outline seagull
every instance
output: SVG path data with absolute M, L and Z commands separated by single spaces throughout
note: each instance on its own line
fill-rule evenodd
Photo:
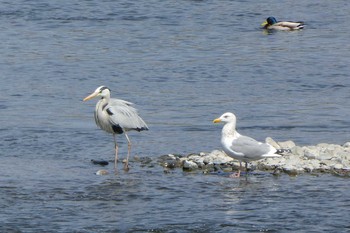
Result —
M 221 144 L 222 144 L 224 152 L 229 156 L 240 161 L 240 167 L 238 173 L 233 176 L 236 177 L 240 177 L 242 166 L 242 161 L 245 162 L 245 167 L 247 171 L 248 162 L 262 159 L 266 158 L 277 157 L 282 157 L 277 153 L 282 153 L 287 150 L 282 149 L 278 150 L 272 146 L 266 143 L 259 142 L 254 139 L 250 137 L 239 134 L 236 130 L 236 117 L 232 112 L 227 112 L 222 115 L 218 118 L 213 120 L 213 124 L 214 123 L 224 122 L 225 124 L 222 130 Z
M 105 86 L 100 86 L 91 94 L 83 99 L 83 101 L 86 101 L 96 97 L 101 97 L 101 99 L 97 102 L 94 114 L 95 121 L 97 125 L 103 130 L 109 133 L 113 134 L 115 145 L 115 161 L 114 166 L 116 170 L 117 166 L 118 152 L 118 147 L 116 139 L 116 134 L 120 134 L 124 133 L 126 138 L 128 142 L 128 152 L 126 162 L 124 165 L 124 170 L 129 170 L 128 163 L 131 147 L 131 143 L 129 138 L 127 132 L 132 130 L 139 131 L 143 131 L 149 129 L 145 122 L 138 114 L 137 109 L 134 108 L 130 102 L 124 100 L 118 99 L 110 98 L 110 89 Z

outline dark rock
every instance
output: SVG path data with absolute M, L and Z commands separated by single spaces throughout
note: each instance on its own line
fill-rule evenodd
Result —
M 105 166 L 109 164 L 109 162 L 104 160 L 97 160 L 91 159 L 91 162 L 94 164 L 98 165 Z

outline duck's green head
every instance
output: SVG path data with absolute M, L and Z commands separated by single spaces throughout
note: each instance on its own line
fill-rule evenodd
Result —
M 264 27 L 268 25 L 272 25 L 278 22 L 277 21 L 274 17 L 268 17 L 265 22 L 264 22 L 260 25 Z

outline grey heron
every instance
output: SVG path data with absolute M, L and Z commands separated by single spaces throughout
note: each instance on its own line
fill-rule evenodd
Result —
M 236 130 L 236 117 L 233 113 L 227 112 L 218 118 L 213 120 L 213 123 L 217 123 L 222 122 L 226 123 L 223 128 L 222 131 L 221 143 L 223 147 L 223 149 L 227 155 L 240 161 L 240 167 L 239 171 L 235 177 L 239 177 L 241 172 L 242 166 L 242 161 L 244 161 L 247 170 L 247 162 L 251 161 L 258 160 L 265 158 L 276 157 L 282 157 L 277 153 L 282 153 L 289 150 L 281 149 L 277 150 L 272 146 L 266 143 L 259 142 L 254 139 L 250 137 L 239 134 Z
M 110 98 L 110 89 L 104 86 L 100 86 L 91 94 L 83 99 L 83 101 L 86 101 L 96 97 L 101 97 L 101 99 L 97 102 L 94 114 L 95 121 L 97 125 L 103 130 L 109 133 L 113 134 L 115 145 L 115 161 L 114 165 L 115 169 L 117 168 L 118 152 L 118 146 L 116 138 L 116 134 L 120 134 L 124 133 L 126 138 L 128 142 L 128 152 L 126 162 L 123 169 L 128 170 L 128 162 L 130 154 L 131 147 L 131 143 L 129 138 L 127 132 L 131 130 L 139 131 L 148 130 L 148 126 L 144 121 L 138 114 L 137 109 L 134 108 L 130 102 L 119 99 Z

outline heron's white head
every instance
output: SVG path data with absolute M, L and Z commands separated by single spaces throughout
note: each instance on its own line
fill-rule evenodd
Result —
M 214 123 L 224 122 L 227 123 L 231 122 L 236 123 L 236 117 L 233 113 L 229 112 L 227 112 L 225 113 L 218 118 L 214 119 L 213 122 Z
M 91 94 L 83 99 L 83 101 L 86 101 L 96 97 L 99 96 L 102 98 L 109 98 L 110 96 L 110 92 L 109 88 L 108 88 L 105 86 L 101 86 L 99 87 Z

